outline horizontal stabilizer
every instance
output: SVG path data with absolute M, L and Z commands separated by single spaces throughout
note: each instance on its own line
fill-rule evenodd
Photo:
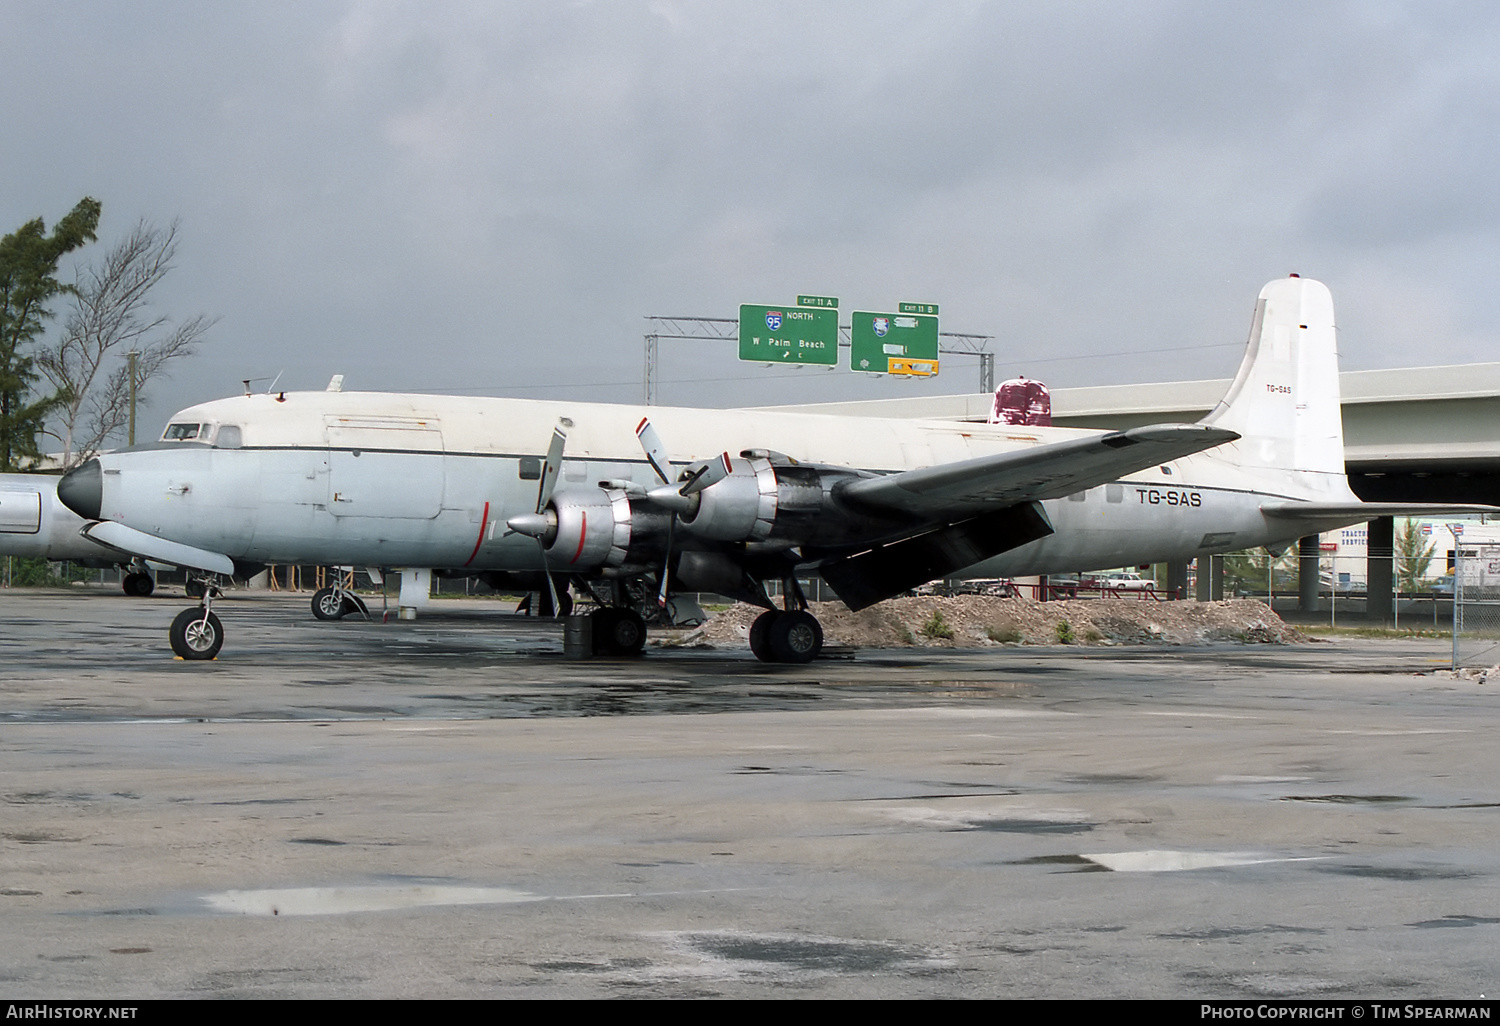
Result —
M 84 527 L 81 532 L 86 537 L 109 548 L 131 555 L 163 563 L 229 576 L 234 574 L 234 564 L 228 556 L 176 542 L 135 530 L 117 522 L 95 522 Z
M 1262 504 L 1261 510 L 1266 516 L 1282 519 L 1333 521 L 1347 525 L 1385 517 L 1439 518 L 1451 516 L 1500 515 L 1500 507 L 1476 504 L 1367 502 L 1369 503 L 1325 503 L 1288 501 Z
M 835 488 L 835 496 L 851 505 L 907 514 L 949 517 L 1014 505 L 1023 502 L 1063 497 L 1240 438 L 1235 431 L 1197 424 L 1165 424 L 1043 444 L 983 457 L 844 483 Z

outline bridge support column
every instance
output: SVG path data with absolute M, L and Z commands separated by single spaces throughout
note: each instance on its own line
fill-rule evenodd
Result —
M 1187 589 L 1188 563 L 1184 561 L 1175 561 L 1166 563 L 1166 569 L 1165 588 L 1172 600 L 1183 599 L 1187 597 Z
M 1368 523 L 1367 546 L 1366 590 L 1366 616 L 1370 621 L 1385 624 L 1392 622 L 1394 607 L 1393 585 L 1394 577 L 1394 521 L 1392 517 L 1382 517 Z
M 1319 584 L 1320 535 L 1310 535 L 1299 540 L 1298 547 L 1299 610 L 1303 612 L 1320 612 Z
M 1198 601 L 1219 601 L 1224 599 L 1224 561 L 1222 555 L 1204 555 L 1197 558 L 1197 568 L 1196 597 Z

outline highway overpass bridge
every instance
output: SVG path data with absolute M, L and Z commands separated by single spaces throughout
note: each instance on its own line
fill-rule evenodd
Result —
M 1352 489 L 1365 501 L 1482 503 L 1500 505 L 1500 363 L 1341 372 L 1340 377 L 1346 468 Z M 1205 415 L 1227 391 L 1232 379 L 1224 379 L 1052 389 L 1053 424 L 1057 426 L 1122 429 L 1154 423 L 1193 422 Z M 972 394 L 803 405 L 777 408 L 855 416 L 909 417 L 984 422 L 994 402 L 991 393 Z M 1375 620 L 1389 619 L 1394 525 L 1389 517 L 1369 524 L 1368 615 Z M 1303 609 L 1316 609 L 1316 537 L 1301 541 L 1304 574 Z M 1211 575 L 1199 580 L 1199 598 L 1221 597 L 1223 584 Z M 1186 566 L 1169 566 L 1169 581 L 1186 582 Z

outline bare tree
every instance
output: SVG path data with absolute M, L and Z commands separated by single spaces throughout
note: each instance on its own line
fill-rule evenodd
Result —
M 135 382 L 138 405 L 145 385 L 163 372 L 170 360 L 192 354 L 216 319 L 200 315 L 178 323 L 150 311 L 150 293 L 171 269 L 177 248 L 178 222 L 162 227 L 143 220 L 98 263 L 83 266 L 76 275 L 72 307 L 65 320 L 61 340 L 36 356 L 36 365 L 64 397 L 57 412 L 65 466 L 72 467 L 95 453 L 128 422 L 131 385 L 127 353 L 136 351 Z

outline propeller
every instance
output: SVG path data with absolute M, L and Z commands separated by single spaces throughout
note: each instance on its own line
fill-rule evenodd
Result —
M 690 508 L 690 497 L 729 475 L 731 469 L 730 458 L 727 452 L 712 460 L 691 464 L 674 482 L 673 469 L 661 440 L 648 418 L 644 417 L 637 425 L 636 433 L 647 458 L 664 486 L 648 491 L 648 497 L 659 504 L 673 510 L 668 525 L 663 568 L 661 572 L 657 603 L 660 608 L 666 607 L 673 540 L 678 514 Z
M 541 551 L 543 571 L 547 581 L 554 614 L 560 609 L 557 591 L 547 562 L 545 536 L 551 525 L 544 511 L 553 494 L 559 474 L 567 437 L 563 427 L 566 421 L 561 421 L 554 429 L 548 452 L 542 467 L 535 513 L 516 514 L 507 520 L 508 534 L 517 533 L 524 534 L 535 538 Z

